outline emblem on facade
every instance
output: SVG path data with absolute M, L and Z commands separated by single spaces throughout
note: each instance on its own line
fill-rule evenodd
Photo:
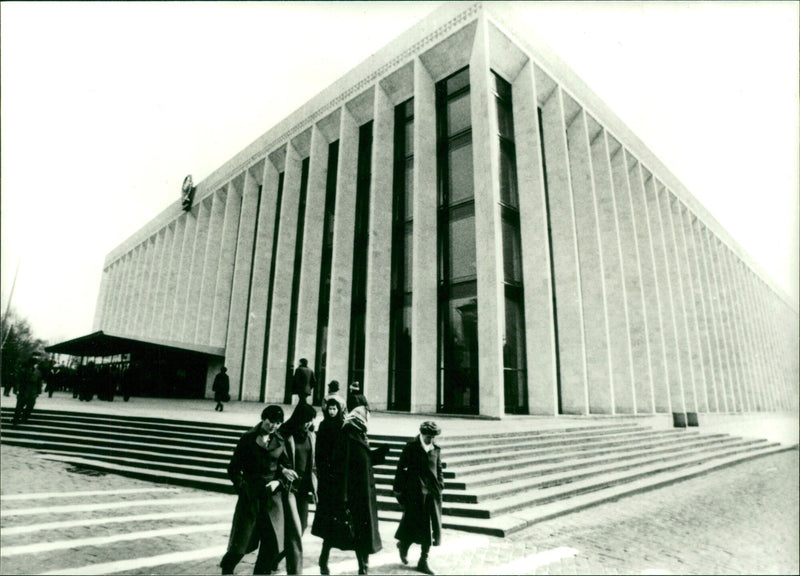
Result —
M 184 180 L 182 185 L 181 194 L 182 204 L 183 210 L 187 211 L 191 209 L 195 188 L 193 184 L 192 177 L 191 175 L 187 175 Z

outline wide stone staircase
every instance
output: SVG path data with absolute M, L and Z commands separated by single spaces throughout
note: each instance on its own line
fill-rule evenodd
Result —
M 656 488 L 746 460 L 794 448 L 764 440 L 746 439 L 724 434 L 702 433 L 696 429 L 654 430 L 632 422 L 618 421 L 612 423 L 516 432 L 451 436 L 441 440 L 444 465 L 443 525 L 447 528 L 504 536 L 536 522 L 643 491 Z M 47 457 L 80 467 L 160 482 L 228 493 L 234 492 L 225 471 L 238 438 L 248 427 L 233 425 L 143 417 L 42 410 L 36 410 L 27 424 L 11 427 L 12 410 L 3 407 L 0 417 L 0 443 L 33 449 Z M 399 520 L 401 509 L 393 497 L 391 487 L 401 448 L 409 438 L 369 435 L 374 448 L 384 443 L 391 448 L 386 462 L 375 469 L 381 520 Z

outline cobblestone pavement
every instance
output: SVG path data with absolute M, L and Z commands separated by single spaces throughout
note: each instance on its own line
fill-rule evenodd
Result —
M 544 522 L 504 539 L 445 530 L 442 546 L 432 550 L 431 565 L 441 574 L 799 574 L 800 458 L 796 450 L 747 462 L 718 472 Z M 219 574 L 217 564 L 227 541 L 235 497 L 185 488 L 175 488 L 109 474 L 91 472 L 66 464 L 44 460 L 25 448 L 1 446 L 0 574 Z M 371 557 L 372 574 L 412 574 L 419 548 L 412 547 L 409 566 L 400 565 L 392 537 L 397 524 L 382 521 L 380 528 L 385 550 Z M 352 552 L 333 551 L 330 563 L 333 574 L 354 574 L 357 568 Z M 306 573 L 316 574 L 320 540 L 308 534 L 304 537 Z M 250 555 L 237 567 L 236 574 L 251 574 L 255 554 Z M 49 492 L 48 497 L 32 498 Z

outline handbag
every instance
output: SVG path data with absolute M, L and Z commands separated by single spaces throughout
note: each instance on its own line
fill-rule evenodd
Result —
M 226 402 L 227 402 L 231 400 L 231 397 L 229 393 L 225 393 L 224 398 L 223 396 L 223 401 Z
M 345 474 L 344 479 L 345 495 L 343 504 L 333 513 L 330 519 L 330 525 L 331 531 L 330 542 L 332 546 L 343 550 L 354 549 L 355 541 L 355 528 L 353 519 L 348 504 L 347 491 L 349 468 L 349 456 L 350 450 L 348 442 L 345 463 Z

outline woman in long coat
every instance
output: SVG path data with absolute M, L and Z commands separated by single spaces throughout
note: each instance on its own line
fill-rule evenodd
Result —
M 394 493 L 398 501 L 403 507 L 403 515 L 395 535 L 398 540 L 398 547 L 401 560 L 405 565 L 408 561 L 407 556 L 411 543 L 421 544 L 421 554 L 417 567 L 418 571 L 429 574 L 434 574 L 427 561 L 431 545 L 438 546 L 441 540 L 441 522 L 442 492 L 444 487 L 440 448 L 432 439 L 440 433 L 439 427 L 433 421 L 425 421 L 420 427 L 420 434 L 405 445 L 399 460 L 393 488 Z
M 341 445 L 337 451 L 343 465 L 338 467 L 336 477 L 333 484 L 335 501 L 349 510 L 353 521 L 355 538 L 351 544 L 333 543 L 335 547 L 345 550 L 354 550 L 358 559 L 358 574 L 368 574 L 369 555 L 382 550 L 378 521 L 378 510 L 375 481 L 372 466 L 383 463 L 389 446 L 383 446 L 375 450 L 371 450 L 367 436 L 367 424 L 369 416 L 369 406 L 365 397 L 361 396 L 357 404 L 346 416 L 342 429 Z
M 284 544 L 284 518 L 281 492 L 287 483 L 295 480 L 297 476 L 291 468 L 285 449 L 285 441 L 277 430 L 283 419 L 283 410 L 278 406 L 268 406 L 262 412 L 262 421 L 243 435 L 238 442 L 228 468 L 228 474 L 238 494 L 227 550 L 220 564 L 223 574 L 233 574 L 233 570 L 243 556 L 259 548 L 254 570 L 254 574 L 269 574 Z
M 344 480 L 338 469 L 343 465 L 341 458 L 342 428 L 344 420 L 344 404 L 338 396 L 329 396 L 324 402 L 324 418 L 319 427 L 316 437 L 315 458 L 318 480 L 318 487 L 317 491 L 318 499 L 311 531 L 312 534 L 323 539 L 323 544 L 319 559 L 320 574 L 329 574 L 328 563 L 329 556 L 336 529 L 332 521 L 334 516 L 339 510 L 339 505 L 336 498 L 336 483 Z

